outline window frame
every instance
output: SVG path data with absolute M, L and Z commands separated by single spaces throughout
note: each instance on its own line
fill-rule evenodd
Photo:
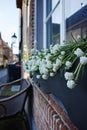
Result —
M 53 13 L 59 5 L 60 3 L 60 9 L 61 15 L 60 13 L 61 17 L 60 32 L 60 43 L 61 45 L 65 44 L 66 38 L 66 28 L 65 13 L 65 0 L 58 0 L 58 1 L 52 10 L 50 10 L 50 12 L 48 15 L 48 9 L 50 9 L 52 8 L 47 7 L 47 3 L 48 1 L 51 2 L 51 0 L 50 1 L 48 0 L 44 0 L 43 3 L 43 48 L 47 48 L 51 45 L 48 43 L 51 43 L 51 39 L 52 35 L 51 33 L 50 26 L 48 27 L 50 28 L 48 28 L 47 23 L 52 16 Z M 50 22 L 49 23 L 48 25 L 50 25 Z M 47 34 L 50 33 L 50 35 Z

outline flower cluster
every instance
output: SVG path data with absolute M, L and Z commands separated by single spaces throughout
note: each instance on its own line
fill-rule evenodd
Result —
M 78 80 L 79 75 L 82 67 L 87 64 L 87 42 L 86 42 L 80 41 L 82 42 L 74 43 L 67 44 L 64 46 L 60 46 L 62 45 L 57 44 L 53 46 L 51 45 L 49 49 L 44 49 L 40 51 L 38 50 L 32 50 L 32 55 L 30 59 L 26 62 L 26 70 L 31 74 L 35 74 L 33 73 L 38 72 L 40 73 L 36 76 L 38 80 L 39 79 L 41 78 L 46 80 L 47 79 L 50 77 L 52 77 L 57 74 L 59 70 L 63 69 L 64 74 L 63 74 L 67 83 L 66 82 L 67 87 L 71 89 L 75 87 Z M 78 63 L 73 71 L 73 69 L 71 69 L 77 60 L 78 60 Z

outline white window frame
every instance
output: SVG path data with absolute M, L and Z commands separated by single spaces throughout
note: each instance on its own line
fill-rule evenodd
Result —
M 65 0 L 58 0 L 58 1 L 53 9 L 52 11 L 51 9 L 51 11 L 47 17 L 46 16 L 47 8 L 46 10 L 47 5 L 46 7 L 46 1 L 48 0 L 44 0 L 43 3 L 43 47 L 44 49 L 47 48 L 47 42 L 46 44 L 47 39 L 47 35 L 45 34 L 47 34 L 46 29 L 46 25 L 49 19 L 52 15 L 55 10 L 58 6 L 60 3 L 60 7 L 61 11 L 60 9 L 61 15 L 60 13 L 61 18 L 60 31 L 60 44 L 63 45 L 65 44 L 66 38 L 66 28 L 65 15 Z
M 46 29 L 46 21 L 45 23 L 46 17 L 46 11 L 47 13 L 46 4 L 46 0 L 43 0 L 43 48 L 46 49 L 47 48 L 46 39 L 47 39 L 46 32 L 47 34 Z

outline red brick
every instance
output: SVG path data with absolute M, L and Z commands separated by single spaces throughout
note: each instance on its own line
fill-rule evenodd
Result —
M 34 93 L 33 102 L 33 116 L 36 124 L 37 130 L 77 130 L 76 128 L 70 120 L 68 116 L 65 112 L 63 108 L 58 105 L 55 100 L 50 97 L 50 96 L 46 94 L 42 94 L 44 93 L 36 87 L 38 86 L 34 86 L 33 93 Z

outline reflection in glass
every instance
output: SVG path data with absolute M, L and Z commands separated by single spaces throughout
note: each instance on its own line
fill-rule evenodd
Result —
M 79 1 L 71 0 L 66 0 L 68 1 L 64 1 L 66 2 L 65 5 L 66 8 L 65 8 L 66 24 L 66 40 L 69 41 L 73 41 L 77 40 L 77 41 L 81 39 L 84 39 L 84 41 L 87 37 L 87 0 L 77 0 Z
M 58 5 L 52 15 L 52 44 L 60 43 L 60 5 Z M 54 7 L 55 3 L 57 3 L 58 0 L 52 0 L 52 7 L 53 5 L 52 9 Z
M 60 6 L 64 4 L 64 3 L 60 2 L 64 0 L 47 0 L 47 6 L 46 4 L 47 9 L 46 20 L 46 33 L 47 39 L 46 37 L 47 46 L 48 48 L 50 44 L 58 44 L 56 43 L 60 44 L 62 40 L 63 41 L 62 37 L 64 37 L 63 35 L 65 35 L 65 43 L 67 41 L 77 41 L 83 39 L 87 39 L 87 0 L 77 0 L 79 1 L 73 0 L 65 0 L 65 6 L 65 9 L 63 8 L 63 11 L 61 14 L 61 10 L 62 12 L 61 8 L 63 7 L 64 7 L 64 6 L 63 6 Z M 64 28 L 62 28 L 63 24 L 61 23 L 65 22 L 64 26 L 66 27 Z M 61 30 L 64 30 L 65 28 L 65 33 L 61 33 Z M 65 18 L 62 17 L 65 16 Z M 64 12 L 64 16 L 63 14 Z

